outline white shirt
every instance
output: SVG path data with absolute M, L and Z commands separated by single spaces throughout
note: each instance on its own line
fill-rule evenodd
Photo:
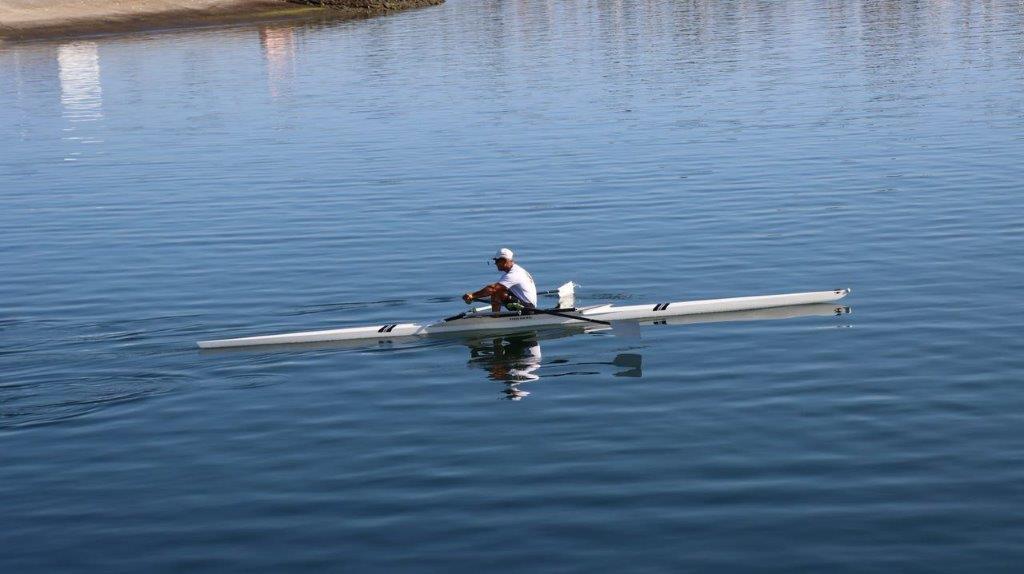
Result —
M 537 302 L 537 292 L 534 280 L 528 272 L 517 264 L 513 264 L 512 268 L 501 276 L 498 283 L 508 288 L 510 292 L 521 300 L 536 306 Z

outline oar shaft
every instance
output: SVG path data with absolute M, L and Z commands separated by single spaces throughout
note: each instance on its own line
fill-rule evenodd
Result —
M 574 315 L 548 310 L 534 309 L 533 312 L 536 313 L 545 314 L 567 318 L 607 325 L 612 325 L 609 321 L 588 318 L 578 315 Z

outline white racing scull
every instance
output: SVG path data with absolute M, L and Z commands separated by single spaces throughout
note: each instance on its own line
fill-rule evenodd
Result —
M 198 346 L 203 349 L 356 340 L 380 340 L 429 335 L 485 331 L 516 331 L 551 326 L 598 324 L 616 326 L 621 323 L 656 322 L 680 316 L 752 310 L 830 302 L 844 298 L 851 289 L 759 296 L 755 296 L 623 306 L 607 304 L 577 308 L 572 305 L 574 284 L 570 282 L 559 288 L 559 306 L 552 309 L 538 309 L 534 315 L 504 312 L 496 315 L 490 312 L 490 306 L 476 308 L 461 314 L 428 324 L 410 323 L 390 323 L 378 325 L 206 341 L 199 342 Z

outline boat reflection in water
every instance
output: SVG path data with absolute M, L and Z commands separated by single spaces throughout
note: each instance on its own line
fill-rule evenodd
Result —
M 642 377 L 642 356 L 634 352 L 617 354 L 612 360 L 604 362 L 573 362 L 567 359 L 544 360 L 540 342 L 586 334 L 611 335 L 613 328 L 596 324 L 578 325 L 556 326 L 503 333 L 499 335 L 484 333 L 456 333 L 426 337 L 414 336 L 395 339 L 344 341 L 202 349 L 201 353 L 225 353 L 251 351 L 295 351 L 311 349 L 373 349 L 404 348 L 421 345 L 465 345 L 469 350 L 469 367 L 485 369 L 489 380 L 504 383 L 503 398 L 519 401 L 531 393 L 523 387 L 546 378 L 569 376 L 609 374 L 620 377 Z M 684 325 L 706 323 L 787 319 L 800 317 L 844 315 L 851 312 L 850 307 L 826 303 L 813 304 L 754 310 L 679 316 L 656 320 L 639 321 L 639 325 Z

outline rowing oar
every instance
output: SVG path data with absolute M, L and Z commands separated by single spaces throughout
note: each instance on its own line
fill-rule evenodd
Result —
M 621 337 L 640 339 L 640 333 L 639 323 L 635 320 L 625 320 L 607 321 L 589 318 L 579 315 L 568 314 L 550 310 L 534 309 L 534 312 L 590 322 L 610 326 L 614 335 Z
M 611 326 L 612 322 L 589 318 L 579 315 L 572 315 L 551 310 L 533 309 L 532 311 L 535 313 L 545 314 L 567 318 L 581 320 L 596 323 Z

